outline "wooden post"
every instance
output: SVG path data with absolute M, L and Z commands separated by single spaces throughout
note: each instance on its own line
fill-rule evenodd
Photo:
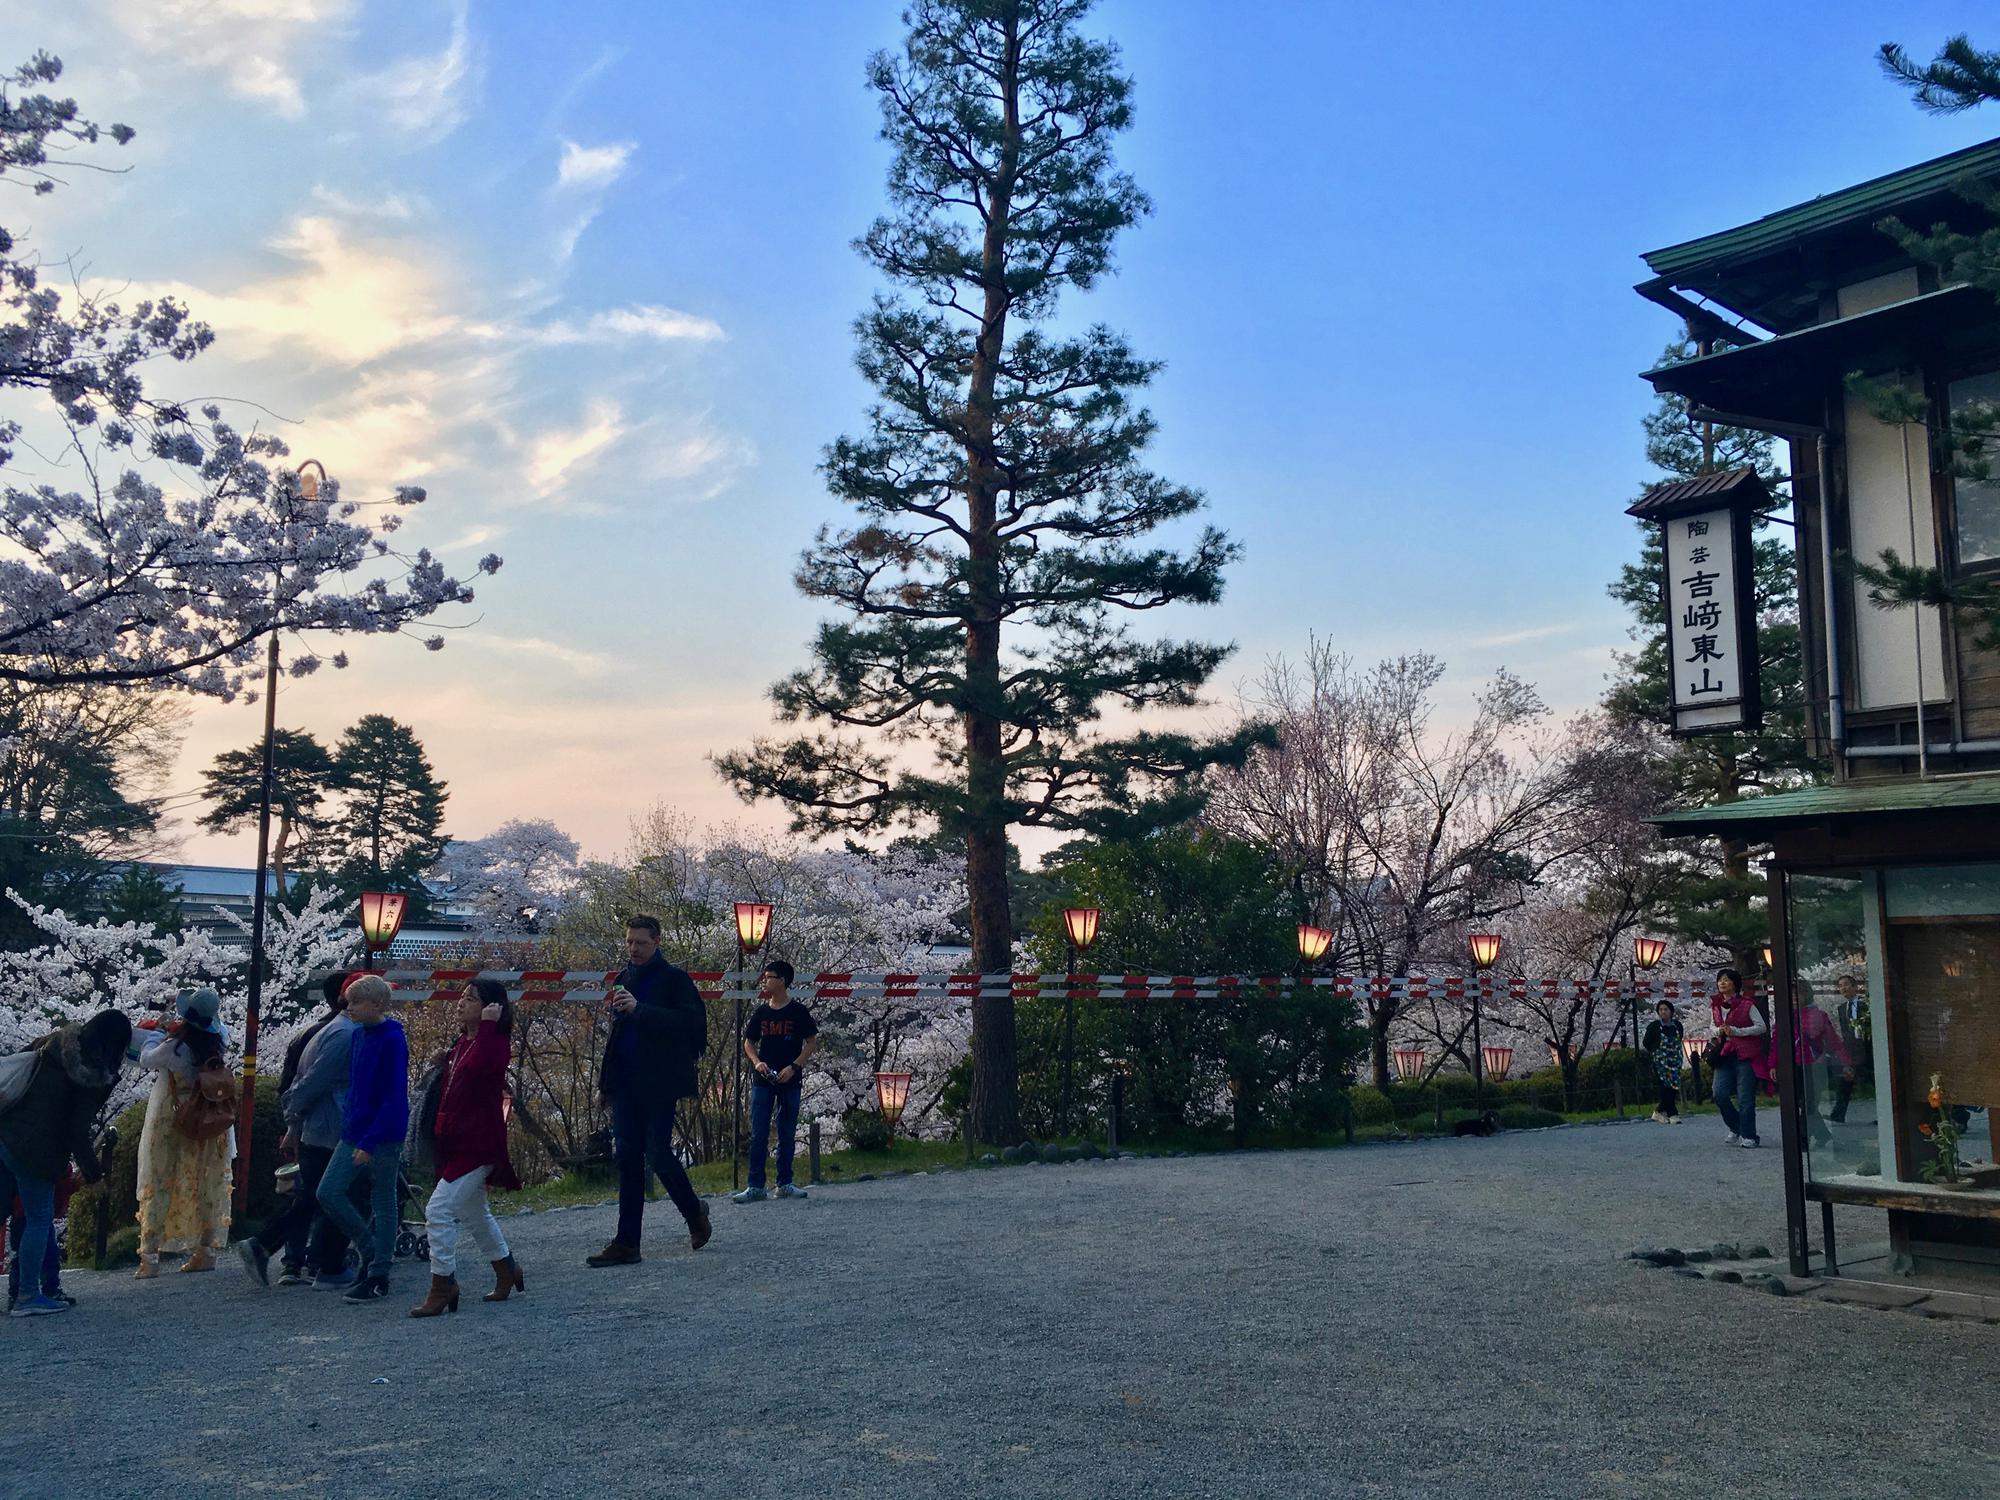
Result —
M 1115 1154 L 1120 1148 L 1123 1100 L 1123 1070 L 1113 1072 L 1110 1083 L 1110 1102 L 1108 1122 L 1108 1149 Z
M 810 1179 L 811 1184 L 816 1186 L 821 1183 L 821 1124 L 817 1116 L 809 1122 L 808 1136 Z

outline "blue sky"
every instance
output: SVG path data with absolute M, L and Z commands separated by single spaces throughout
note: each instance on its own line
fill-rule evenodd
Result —
M 168 0 L 148 5 L 33 1 L 9 9 L 15 48 L 56 50 L 87 113 L 137 126 L 130 170 L 11 212 L 46 253 L 79 252 L 91 283 L 179 292 L 218 328 L 218 348 L 165 387 L 259 402 L 292 443 L 368 493 L 410 479 L 433 493 L 407 534 L 461 560 L 497 549 L 508 565 L 481 589 L 479 624 L 433 655 L 404 640 L 367 643 L 350 671 L 287 687 L 282 720 L 329 735 L 372 708 L 413 722 L 453 788 L 452 831 L 475 837 L 510 816 L 551 816 L 599 854 L 619 847 L 628 809 L 665 799 L 703 820 L 748 818 L 703 759 L 768 727 L 764 687 L 798 664 L 817 612 L 789 584 L 796 554 L 834 510 L 814 472 L 822 445 L 858 425 L 869 394 L 852 369 L 850 325 L 877 285 L 849 245 L 880 207 L 884 154 L 861 64 L 900 33 L 894 4 L 455 4 L 438 0 Z M 1462 695 L 1504 663 L 1570 710 L 1596 698 L 1624 623 L 1602 589 L 1636 540 L 1621 510 L 1642 479 L 1643 370 L 1675 328 L 1633 292 L 1642 253 L 1999 133 L 2000 117 L 1925 118 L 1875 71 L 1873 47 L 1893 37 L 1921 53 L 1979 17 L 1963 6 L 1904 5 L 1890 23 L 1844 8 L 1751 4 L 1473 6 L 1105 0 L 1094 29 L 1117 38 L 1138 84 L 1137 121 L 1120 151 L 1158 211 L 1120 244 L 1120 275 L 1077 307 L 1167 363 L 1149 399 L 1162 424 L 1154 467 L 1209 494 L 1213 517 L 1246 546 L 1224 605 L 1158 623 L 1239 643 L 1217 696 L 1317 631 L 1363 661 L 1420 648 L 1443 654 Z M 256 709 L 199 708 L 176 787 L 191 787 L 210 755 L 255 736 Z M 249 847 L 200 836 L 190 855 L 247 862 Z

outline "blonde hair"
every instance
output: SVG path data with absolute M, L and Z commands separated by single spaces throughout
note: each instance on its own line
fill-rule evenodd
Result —
M 378 975 L 364 975 L 350 982 L 343 993 L 350 1004 L 357 1000 L 389 1006 L 393 999 L 392 992 L 387 980 Z

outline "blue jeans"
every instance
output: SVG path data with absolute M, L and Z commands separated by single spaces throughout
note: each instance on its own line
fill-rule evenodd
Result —
M 11 1302 L 20 1296 L 21 1272 L 21 1250 L 27 1224 L 22 1217 L 12 1218 L 10 1228 L 11 1240 L 8 1267 L 8 1297 Z M 60 1292 L 60 1257 L 56 1237 L 52 1232 L 48 1236 L 40 1273 L 39 1291 L 45 1296 L 54 1296 Z M 35 1289 L 31 1284 L 28 1295 L 33 1296 Z
M 4 1146 L 0 1146 L 0 1207 L 9 1206 L 17 1194 L 24 1207 L 25 1225 L 18 1249 L 18 1263 L 40 1268 L 44 1266 L 53 1238 L 54 1183 L 34 1178 L 22 1172 Z M 37 1294 L 31 1289 L 29 1296 Z
M 622 1088 L 612 1094 L 612 1118 L 619 1183 L 619 1209 L 616 1242 L 639 1248 L 649 1173 L 657 1176 L 691 1229 L 705 1217 L 705 1210 L 672 1146 L 676 1100 L 649 1096 L 635 1097 Z
M 1713 1072 L 1713 1098 L 1724 1122 L 1734 1134 L 1753 1140 L 1757 1139 L 1756 1109 L 1758 1082 L 1752 1063 L 1745 1059 L 1724 1058 L 1715 1065 Z
M 778 1131 L 777 1160 L 777 1182 L 781 1187 L 792 1183 L 796 1133 L 803 1081 L 796 1079 L 788 1084 L 773 1084 L 759 1078 L 753 1081 L 750 1099 L 749 1185 L 758 1188 L 765 1186 L 765 1163 L 775 1106 Z
M 353 1160 L 353 1146 L 344 1140 L 336 1148 L 318 1186 L 318 1202 L 329 1220 L 362 1252 L 368 1275 L 386 1279 L 391 1269 L 399 1223 L 398 1176 L 401 1142 L 391 1142 L 371 1152 L 368 1165 L 357 1167 Z M 370 1175 L 372 1225 L 364 1222 L 348 1196 L 355 1177 L 364 1171 Z

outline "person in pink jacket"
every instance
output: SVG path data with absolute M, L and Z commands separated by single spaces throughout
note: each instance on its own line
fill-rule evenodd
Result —
M 1796 1010 L 1795 1054 L 1801 1070 L 1802 1089 L 1801 1108 L 1813 1144 L 1829 1144 L 1834 1137 L 1819 1112 L 1819 1102 L 1825 1090 L 1825 1081 L 1833 1060 L 1837 1058 L 1844 1079 L 1851 1085 L 1856 1076 L 1856 1059 L 1834 1018 L 1816 1005 L 1811 983 L 1801 980 L 1795 984 Z M 1772 1053 L 1775 1062 L 1775 1039 Z
M 1741 976 L 1735 969 L 1719 970 L 1711 1006 L 1715 1035 L 1722 1039 L 1722 1052 L 1713 1069 L 1713 1097 L 1729 1133 L 1727 1144 L 1753 1150 L 1759 1146 L 1756 1112 L 1758 1090 L 1763 1080 L 1771 1075 L 1768 1018 L 1743 990 Z

